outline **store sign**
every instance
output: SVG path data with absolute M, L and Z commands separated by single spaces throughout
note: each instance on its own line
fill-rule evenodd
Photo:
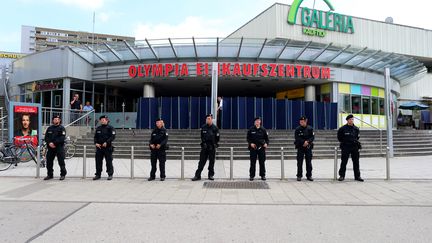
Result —
M 0 58 L 16 59 L 23 57 L 25 55 L 14 53 L 0 53 Z
M 292 78 L 315 79 L 330 79 L 331 75 L 331 69 L 328 67 L 323 67 L 311 65 L 289 64 L 267 63 L 233 63 L 228 62 L 224 63 L 218 63 L 219 76 L 224 77 L 257 77 Z M 169 77 L 193 77 L 210 76 L 211 72 L 211 64 L 198 62 L 192 64 L 182 63 L 170 64 L 172 63 L 158 64 L 146 64 L 130 65 L 128 71 L 129 78 L 146 78 Z
M 327 31 L 331 31 L 354 34 L 354 27 L 352 17 L 337 13 L 331 12 L 335 10 L 329 0 L 323 0 L 331 10 L 327 12 L 323 11 L 314 9 L 310 9 L 306 7 L 302 8 L 301 15 L 301 24 L 303 27 L 303 34 L 321 37 L 326 37 Z M 290 8 L 288 15 L 288 23 L 292 25 L 296 25 L 298 11 L 301 4 L 304 0 L 294 0 Z
M 32 85 L 32 92 L 39 91 L 55 90 L 59 88 L 59 82 L 47 83 L 38 83 L 34 82 Z

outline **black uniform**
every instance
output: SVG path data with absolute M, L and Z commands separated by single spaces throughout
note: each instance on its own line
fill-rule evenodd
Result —
M 360 178 L 359 159 L 359 151 L 360 147 L 359 138 L 359 128 L 354 125 L 351 126 L 347 124 L 338 129 L 338 139 L 340 143 L 340 147 L 342 151 L 341 164 L 340 171 L 339 169 L 339 174 L 341 177 L 345 177 L 346 167 L 350 154 L 353 162 L 354 178 Z
M 114 141 L 116 132 L 112 126 L 108 125 L 102 125 L 98 127 L 97 126 L 94 138 L 94 143 L 102 145 L 102 144 L 107 143 L 107 146 L 105 147 L 96 148 L 96 171 L 95 175 L 100 177 L 102 170 L 103 158 L 105 157 L 108 176 L 112 176 L 114 172 L 113 163 L 112 165 L 113 156 L 112 158 L 113 149 L 112 142 Z
M 312 153 L 314 137 L 314 132 L 311 126 L 307 125 L 306 127 L 298 126 L 295 130 L 295 139 L 294 143 L 297 150 L 297 178 L 301 178 L 303 175 L 303 161 L 305 157 L 306 163 L 306 177 L 308 178 L 312 177 Z M 305 141 L 308 141 L 309 145 L 305 147 L 303 145 Z
M 64 160 L 65 156 L 64 148 L 64 144 L 66 133 L 65 128 L 61 125 L 51 125 L 46 131 L 45 135 L 45 139 L 44 139 L 47 144 L 48 151 L 46 156 L 47 162 L 47 177 L 53 177 L 53 162 L 55 157 L 57 156 L 58 163 L 60 167 L 60 176 L 66 176 L 67 173 Z M 53 143 L 55 146 L 55 148 L 51 148 L 48 144 Z
M 166 177 L 165 173 L 166 151 L 166 147 L 168 140 L 168 134 L 165 128 L 164 127 L 160 128 L 160 129 L 156 127 L 151 133 L 151 137 L 149 141 L 149 145 L 160 145 L 159 149 L 154 148 L 152 150 L 150 146 L 151 154 L 151 169 L 150 176 L 151 178 L 155 178 L 157 160 L 159 160 L 160 176 L 160 178 L 164 178 Z
M 254 178 L 256 169 L 256 161 L 258 156 L 259 164 L 260 169 L 259 174 L 261 177 L 265 177 L 266 173 L 265 165 L 266 155 L 265 151 L 264 144 L 269 144 L 268 134 L 265 128 L 261 126 L 258 129 L 256 126 L 252 126 L 248 131 L 247 136 L 248 148 L 250 151 L 250 167 L 249 174 L 250 178 Z M 255 144 L 256 148 L 255 149 L 251 147 L 251 144 Z
M 218 127 L 213 124 L 211 125 L 204 124 L 201 128 L 201 147 L 200 158 L 198 168 L 195 173 L 195 178 L 201 178 L 201 173 L 206 163 L 207 159 L 209 160 L 208 173 L 208 177 L 213 177 L 215 173 L 214 172 L 215 157 L 216 151 L 220 137 L 219 131 Z

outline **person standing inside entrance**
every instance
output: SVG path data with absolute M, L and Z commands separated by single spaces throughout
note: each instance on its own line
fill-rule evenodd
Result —
M 149 147 L 151 152 L 151 169 L 150 176 L 147 181 L 151 181 L 155 180 L 157 167 L 157 160 L 159 160 L 160 176 L 160 181 L 164 181 L 166 177 L 165 170 L 166 155 L 166 151 L 168 139 L 168 134 L 164 126 L 164 123 L 161 117 L 156 120 L 156 128 L 152 131 L 151 136 L 149 143 Z
M 46 164 L 47 171 L 47 175 L 43 180 L 48 180 L 53 179 L 53 162 L 55 157 L 57 157 L 58 163 L 60 167 L 60 180 L 64 180 L 67 173 L 64 160 L 65 156 L 64 147 L 64 143 L 66 135 L 66 130 L 61 124 L 61 119 L 59 115 L 55 115 L 53 118 L 53 124 L 46 130 L 44 139 L 47 145 L 48 150 L 46 155 L 47 161 L 47 166 Z
M 268 146 L 269 141 L 268 134 L 265 128 L 262 126 L 260 117 L 256 117 L 254 120 L 254 126 L 250 127 L 249 132 L 248 130 L 247 136 L 248 148 L 250 152 L 250 160 L 249 181 L 253 181 L 255 176 L 256 170 L 256 161 L 258 156 L 259 164 L 259 174 L 262 180 L 266 180 L 266 172 L 265 165 L 266 155 L 266 151 L 265 151 Z
M 86 103 L 82 110 L 83 111 L 85 112 L 89 112 L 95 109 L 93 107 L 90 102 L 90 101 L 86 101 Z M 91 119 L 88 115 L 86 118 L 86 125 L 88 126 L 91 120 Z
M 192 179 L 192 181 L 196 181 L 201 180 L 201 173 L 206 163 L 207 159 L 209 160 L 208 173 L 208 180 L 214 180 L 214 173 L 215 175 L 214 169 L 216 150 L 220 139 L 219 128 L 213 124 L 213 115 L 209 113 L 206 117 L 206 123 L 201 128 L 201 144 L 200 159 L 198 164 L 198 168 L 195 173 L 195 175 Z
M 218 128 L 221 128 L 221 124 L 222 118 L 221 119 L 223 106 L 223 101 L 222 97 L 217 97 L 217 106 L 218 104 L 217 111 L 217 124 Z
M 343 181 L 345 178 L 346 167 L 350 154 L 353 164 L 354 177 L 356 181 L 364 182 L 364 181 L 361 177 L 360 173 L 359 160 L 359 151 L 361 148 L 361 144 L 359 141 L 359 134 L 360 132 L 358 127 L 354 125 L 354 116 L 351 114 L 346 117 L 347 123 L 338 130 L 337 136 L 340 143 L 340 147 L 342 151 L 341 160 L 341 165 L 339 171 L 339 181 Z
M 102 167 L 103 163 L 103 159 L 105 158 L 108 177 L 107 180 L 112 180 L 114 171 L 113 165 L 112 160 L 113 162 L 113 155 L 112 157 L 113 149 L 112 142 L 114 141 L 116 133 L 114 128 L 108 124 L 108 118 L 106 115 L 102 115 L 99 119 L 101 124 L 98 128 L 97 126 L 94 137 L 94 141 L 96 148 L 96 153 L 95 157 L 96 163 L 96 171 L 95 176 L 92 180 L 99 180 L 101 177 Z
M 71 114 L 72 122 L 79 118 L 79 115 L 82 110 L 82 103 L 79 99 L 79 94 L 75 93 L 73 99 L 70 103 L 71 107 Z
M 295 139 L 294 143 L 297 150 L 297 181 L 301 181 L 303 174 L 303 161 L 305 157 L 306 163 L 306 177 L 308 181 L 313 181 L 312 174 L 312 153 L 314 137 L 314 132 L 312 127 L 307 124 L 308 120 L 305 116 L 301 116 L 299 120 L 299 126 L 295 130 Z

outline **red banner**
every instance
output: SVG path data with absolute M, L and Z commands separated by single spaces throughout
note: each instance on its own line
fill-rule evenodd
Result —
M 38 111 L 38 107 L 30 106 L 14 106 L 14 112 L 17 113 L 31 113 L 29 114 L 37 113 Z

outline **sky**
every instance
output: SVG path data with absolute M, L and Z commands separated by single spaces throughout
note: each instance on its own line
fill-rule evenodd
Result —
M 21 43 L 21 26 L 25 25 L 93 32 L 93 13 L 95 13 L 95 32 L 99 33 L 132 36 L 139 40 L 145 39 L 187 37 L 225 37 L 276 2 L 291 4 L 294 0 L 218 0 L 214 1 L 202 0 L 156 0 L 151 1 L 145 0 L 136 1 L 128 0 L 12 0 L 0 2 L 0 51 L 19 52 Z M 336 12 L 347 15 L 383 21 L 389 16 L 393 17 L 394 23 L 418 27 L 432 30 L 432 0 L 413 0 L 409 1 L 395 0 L 330 0 Z M 329 10 L 322 0 L 316 0 L 315 8 L 325 10 Z M 301 6 L 312 7 L 315 0 L 304 0 Z

